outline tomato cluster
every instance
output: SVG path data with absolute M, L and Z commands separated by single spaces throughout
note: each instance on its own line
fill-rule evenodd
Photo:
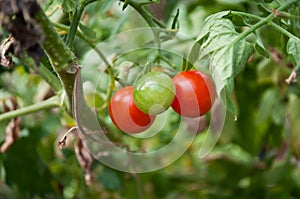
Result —
M 210 77 L 204 73 L 196 70 L 192 70 L 185 72 L 181 72 L 174 76 L 172 80 L 167 74 L 157 71 L 149 72 L 137 81 L 136 85 L 122 88 L 115 93 L 110 101 L 109 110 L 110 117 L 115 125 L 124 132 L 131 133 L 139 133 L 149 128 L 155 119 L 156 115 L 161 113 L 171 106 L 174 110 L 174 111 L 183 116 L 192 118 L 201 116 L 207 113 L 211 108 L 214 102 L 216 95 L 214 84 Z

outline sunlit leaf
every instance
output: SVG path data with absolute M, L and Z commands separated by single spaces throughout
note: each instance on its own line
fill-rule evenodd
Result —
M 219 12 L 210 16 L 206 18 L 204 26 L 201 29 L 201 31 L 198 36 L 197 41 L 201 41 L 208 33 L 209 35 L 210 29 L 210 28 L 214 23 L 214 21 L 223 17 L 229 14 L 231 12 L 229 11 L 221 11 L 223 12 Z
M 253 47 L 243 38 L 239 38 L 240 33 L 236 32 L 234 25 L 229 19 L 220 19 L 218 15 L 216 17 L 212 17 L 206 22 L 209 27 L 207 27 L 200 33 L 201 47 L 201 56 L 204 57 L 209 55 L 211 60 L 210 67 L 213 72 L 214 80 L 216 84 L 217 93 L 228 106 L 230 108 L 230 100 L 223 98 L 227 96 L 222 97 L 221 93 L 224 88 L 227 88 L 230 93 L 233 88 L 233 80 L 237 74 L 239 74 L 245 66 L 248 59 L 253 52 Z M 235 114 L 236 114 L 236 110 L 234 109 L 228 109 Z M 219 14 L 221 17 L 227 14 L 225 11 L 222 16 Z M 205 39 L 204 35 L 208 35 Z

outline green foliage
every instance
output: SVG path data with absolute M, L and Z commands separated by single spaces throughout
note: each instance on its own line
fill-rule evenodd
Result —
M 236 32 L 233 23 L 228 19 L 223 19 L 221 18 L 229 12 L 224 12 L 214 15 L 210 16 L 205 23 L 204 28 L 203 27 L 204 33 L 201 32 L 198 40 L 201 44 L 201 51 L 203 54 L 202 56 L 210 55 L 211 65 L 210 63 L 212 69 L 214 78 L 216 83 L 216 87 L 218 95 L 221 96 L 221 92 L 226 88 L 230 93 L 233 88 L 233 82 L 234 78 L 245 66 L 248 59 L 253 52 L 252 46 L 244 39 L 240 39 L 239 36 L 240 34 Z M 223 99 L 227 106 L 229 110 L 236 114 L 235 108 L 231 106 L 232 103 Z
M 287 53 L 291 55 L 292 57 L 293 64 L 297 67 L 294 69 L 298 70 L 300 67 L 300 39 L 291 38 L 288 40 L 287 47 Z
M 52 37 L 54 32 L 59 42 L 43 46 L 44 50 L 51 46 L 51 53 L 41 61 L 46 67 L 33 66 L 28 55 L 15 55 L 13 50 L 5 51 L 1 50 L 1 56 L 11 56 L 15 66 L 10 68 L 0 65 L 0 143 L 7 143 L 6 138 L 14 138 L 9 133 L 14 123 L 6 112 L 22 110 L 55 95 L 60 99 L 59 106 L 21 117 L 20 130 L 17 137 L 7 151 L 0 154 L 0 198 L 33 199 L 46 198 L 92 198 L 167 198 L 300 198 L 300 171 L 299 167 L 300 149 L 300 89 L 299 78 L 300 56 L 300 24 L 299 20 L 300 4 L 297 0 L 280 1 L 264 0 L 255 1 L 245 0 L 220 0 L 212 1 L 200 0 L 172 1 L 130 0 L 110 1 L 43 0 L 41 5 L 49 20 L 47 24 L 40 24 L 47 30 L 54 27 L 50 33 L 46 31 L 45 36 Z M 188 123 L 171 109 L 159 116 L 153 125 L 161 131 L 154 136 L 150 131 L 134 137 L 128 136 L 114 126 L 108 115 L 108 105 L 112 93 L 120 87 L 126 85 L 133 85 L 148 71 L 162 71 L 171 76 L 182 70 L 187 70 L 193 67 L 211 74 L 215 82 L 218 96 L 226 107 L 226 119 L 219 138 L 215 131 L 221 123 L 212 111 L 204 118 L 206 123 L 200 131 L 196 123 Z M 187 134 L 192 135 L 196 125 L 198 133 L 192 144 L 184 154 L 169 166 L 156 171 L 145 173 L 127 173 L 116 170 L 95 160 L 92 164 L 78 147 L 78 135 L 75 131 L 68 134 L 64 149 L 59 151 L 58 143 L 68 129 L 76 124 L 73 117 L 66 112 L 67 103 L 64 91 L 72 95 L 68 89 L 51 91 L 51 79 L 60 85 L 57 76 L 64 82 L 74 83 L 71 78 L 57 74 L 51 65 L 55 63 L 59 68 L 61 61 L 67 69 L 71 65 L 68 51 L 82 67 L 81 71 L 83 84 L 84 100 L 96 112 L 103 131 L 114 143 L 123 149 L 143 153 L 163 148 L 172 141 L 178 129 L 184 127 Z M 218 138 L 217 143 L 205 157 L 199 158 L 200 148 L 212 138 Z M 11 96 L 15 98 L 18 105 L 18 110 L 12 110 Z M 159 163 L 169 160 L 172 154 L 167 154 L 164 159 L 157 159 Z M 0 27 L 1 35 L 8 35 L 8 31 Z M 87 180 L 88 172 L 92 172 L 92 181 Z M 95 142 L 93 146 L 103 147 L 103 143 Z M 81 81 L 77 77 L 76 88 L 81 86 Z M 67 38 L 71 38 L 67 43 L 72 44 L 69 49 L 65 44 Z M 45 71 L 52 77 L 43 79 Z M 179 147 L 186 144 L 183 140 L 179 140 Z M 75 13 L 81 5 L 83 13 Z M 107 151 L 98 151 L 105 156 Z M 83 119 L 88 122 L 91 115 Z M 77 26 L 74 19 L 80 19 Z M 75 29 L 69 32 L 71 24 Z M 163 49 L 157 50 L 157 46 Z

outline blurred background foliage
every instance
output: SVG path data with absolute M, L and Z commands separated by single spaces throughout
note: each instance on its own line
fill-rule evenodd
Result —
M 291 72 L 289 57 L 285 53 L 284 36 L 267 26 L 258 32 L 270 58 L 255 53 L 248 62 L 246 68 L 236 77 L 233 97 L 238 110 L 237 121 L 229 111 L 226 116 L 225 125 L 217 144 L 205 158 L 198 158 L 198 152 L 208 133 L 206 123 L 197 136 L 193 144 L 185 154 L 171 165 L 158 171 L 139 174 L 124 173 L 107 167 L 96 160 L 92 166 L 94 180 L 87 186 L 83 170 L 78 163 L 74 149 L 76 135 L 69 135 L 65 150 L 60 150 L 57 146 L 58 141 L 67 130 L 74 125 L 74 121 L 62 110 L 57 108 L 21 117 L 19 139 L 4 153 L 0 153 L 0 198 L 28 199 L 53 198 L 73 199 L 78 198 L 164 198 L 168 199 L 207 198 L 300 198 L 300 169 L 299 165 L 300 147 L 300 95 L 299 82 L 289 85 L 284 82 Z M 200 0 L 161 0 L 159 4 L 149 6 L 155 17 L 166 23 L 170 28 L 177 9 L 179 9 L 179 32 L 195 40 L 207 16 L 214 13 L 226 10 L 237 10 L 264 16 L 264 13 L 259 5 L 273 6 L 265 1 L 239 0 L 216 0 L 212 1 Z M 162 132 L 150 141 L 129 138 L 113 126 L 108 116 L 107 110 L 102 108 L 106 95 L 109 79 L 104 75 L 101 80 L 101 84 L 96 85 L 99 76 L 97 72 L 99 65 L 93 60 L 85 59 L 92 50 L 88 44 L 80 38 L 76 38 L 73 49 L 80 61 L 84 60 L 83 78 L 88 81 L 84 83 L 87 100 L 90 106 L 96 108 L 100 117 L 105 121 L 109 131 L 133 149 L 148 147 L 154 149 L 162 147 L 172 139 L 181 119 L 173 112 L 167 112 L 168 118 Z M 119 1 L 104 0 L 94 2 L 87 7 L 81 21 L 80 29 L 95 45 L 121 32 L 148 26 L 142 17 L 130 6 L 122 10 L 123 3 Z M 51 89 L 39 76 L 25 65 L 20 64 L 10 70 L 0 67 L 0 98 L 2 102 L 0 112 L 4 112 L 4 104 L 11 106 L 10 96 L 14 96 L 19 106 L 23 107 L 45 99 L 51 94 Z M 126 80 L 130 85 L 146 65 L 140 64 L 149 56 L 144 52 L 132 52 L 115 60 L 116 72 L 120 77 L 124 77 L 125 69 L 131 68 Z M 69 16 L 63 12 L 74 10 L 74 2 L 69 0 L 42 0 L 41 5 L 52 21 L 69 26 Z M 298 36 L 300 35 L 299 17 L 291 20 L 285 19 L 290 25 L 289 31 Z M 175 57 L 170 57 L 170 65 L 168 69 L 172 72 L 180 70 L 181 60 Z M 0 141 L 4 142 L 6 129 L 9 121 L 0 123 Z M 299 3 L 287 11 L 299 16 Z M 66 31 L 56 26 L 62 37 L 66 37 Z M 236 21 L 237 30 L 244 28 Z

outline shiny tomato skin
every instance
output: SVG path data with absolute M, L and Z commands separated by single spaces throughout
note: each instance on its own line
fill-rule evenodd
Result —
M 124 87 L 120 89 L 112 96 L 109 107 L 109 111 L 110 117 L 115 125 L 121 130 L 127 133 L 132 134 L 139 133 L 145 130 L 150 127 L 153 122 L 155 118 L 155 116 L 151 116 L 147 114 L 144 113 L 138 109 L 134 103 L 133 98 L 133 93 L 134 87 L 132 86 L 127 86 L 129 87 Z
M 185 72 L 180 72 L 172 78 L 176 88 L 176 95 L 174 100 L 171 106 L 177 113 L 183 116 L 192 118 L 201 116 L 207 113 L 211 108 L 213 104 L 216 97 L 216 93 L 214 84 L 211 78 L 206 74 L 196 70 L 192 70 Z
M 159 71 L 151 71 L 140 78 L 136 83 L 134 91 L 134 101 L 137 107 L 143 112 L 147 114 L 154 115 L 160 114 L 169 108 L 173 101 L 175 96 L 175 87 L 172 78 L 163 72 Z

